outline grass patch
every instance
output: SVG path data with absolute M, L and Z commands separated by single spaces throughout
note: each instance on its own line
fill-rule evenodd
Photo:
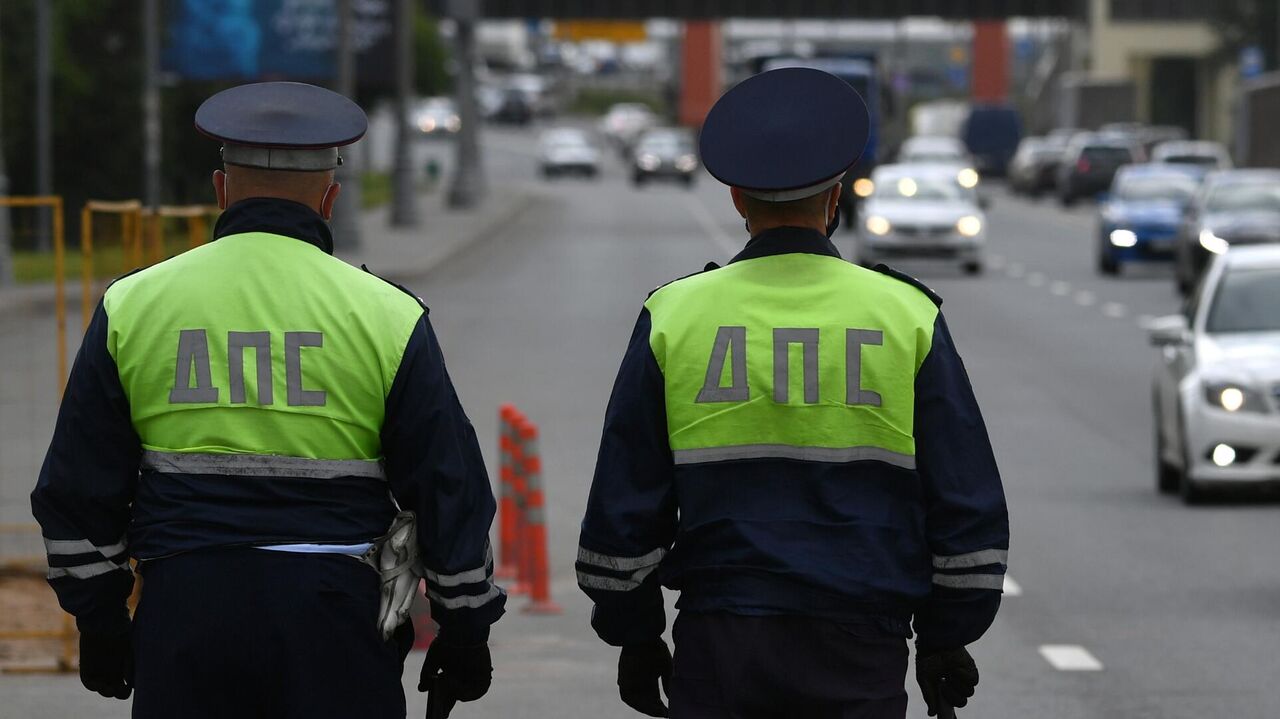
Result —
M 370 171 L 361 173 L 361 206 L 363 210 L 374 209 L 386 205 L 391 201 L 392 185 L 390 173 Z
M 660 116 L 665 116 L 667 112 L 666 103 L 659 93 L 629 90 L 613 89 L 584 88 L 579 91 L 569 106 L 569 113 L 599 116 L 604 114 L 613 105 L 619 103 L 642 103 Z
M 14 251 L 13 260 L 15 281 L 20 284 L 51 282 L 55 280 L 55 260 L 53 252 Z M 123 249 L 120 245 L 109 245 L 94 248 L 94 259 L 93 276 L 99 280 L 116 278 L 134 269 L 132 264 L 125 261 Z M 83 259 L 78 248 L 74 249 L 68 248 L 65 258 L 67 283 L 78 283 L 82 277 Z M 186 239 L 174 238 L 166 242 L 165 256 L 170 257 L 179 254 L 189 248 Z

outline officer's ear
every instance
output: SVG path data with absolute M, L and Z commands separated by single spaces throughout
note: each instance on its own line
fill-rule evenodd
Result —
M 219 209 L 225 210 L 227 207 L 227 188 L 226 183 L 227 179 L 227 175 L 222 169 L 213 171 L 212 180 Z
M 730 187 L 730 191 L 733 204 L 740 216 L 745 219 L 747 218 L 747 206 L 742 191 L 736 187 Z
M 329 184 L 321 201 L 320 206 L 320 215 L 327 221 L 331 219 L 336 200 L 340 192 L 341 187 L 340 183 L 334 182 Z
M 825 218 L 828 223 L 832 221 L 839 209 L 839 205 L 842 189 L 842 183 L 837 182 L 832 189 L 828 199 Z

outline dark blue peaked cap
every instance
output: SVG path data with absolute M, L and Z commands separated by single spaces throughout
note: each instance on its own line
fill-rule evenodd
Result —
M 700 138 L 701 159 L 708 172 L 721 182 L 739 188 L 751 196 L 770 201 L 786 201 L 811 196 L 834 185 L 857 160 L 865 148 L 869 132 L 869 116 L 864 101 L 848 83 L 827 72 L 809 68 L 784 68 L 753 75 L 725 93 L 714 105 L 705 119 Z
M 332 169 L 341 163 L 336 148 L 354 143 L 366 133 L 368 124 L 364 111 L 354 102 L 342 95 L 314 85 L 292 82 L 266 82 L 238 86 L 219 92 L 202 103 L 195 115 L 195 126 L 202 133 L 224 143 L 223 162 L 266 169 L 311 171 Z

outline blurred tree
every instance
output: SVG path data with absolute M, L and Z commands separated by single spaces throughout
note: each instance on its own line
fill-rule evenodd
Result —
M 1270 70 L 1280 70 L 1280 0 L 1235 0 L 1231 2 L 1208 3 L 1212 13 L 1211 19 L 1221 39 L 1220 55 L 1222 60 L 1229 62 L 1238 61 L 1242 50 L 1251 46 L 1259 46 L 1264 54 L 1266 67 Z

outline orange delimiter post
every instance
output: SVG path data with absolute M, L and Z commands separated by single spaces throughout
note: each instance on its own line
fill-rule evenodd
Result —
M 1009 40 L 1006 29 L 1006 22 L 1002 20 L 984 20 L 974 22 L 972 63 L 971 94 L 974 101 L 985 103 L 1004 103 L 1008 97 L 1010 62 Z
M 721 93 L 722 87 L 721 49 L 722 45 L 719 21 L 711 20 L 691 20 L 686 22 L 681 55 L 681 80 L 678 116 L 680 124 L 692 127 L 699 127 L 710 109 Z
M 499 410 L 500 478 L 499 518 L 499 560 L 495 575 L 499 579 L 514 579 L 517 575 L 517 564 L 516 559 L 518 550 L 517 519 L 517 507 L 515 493 L 515 472 L 513 464 L 513 446 L 515 441 L 513 421 L 517 413 L 516 407 L 505 403 Z
M 545 521 L 545 500 L 542 484 L 542 471 L 538 441 L 538 429 L 532 422 L 525 422 L 519 427 L 520 439 L 524 455 L 521 475 L 526 478 L 528 493 L 526 512 L 525 542 L 531 580 L 531 603 L 524 608 L 525 613 L 546 614 L 558 614 L 562 612 L 561 607 L 552 600 L 550 594 L 550 568 Z

